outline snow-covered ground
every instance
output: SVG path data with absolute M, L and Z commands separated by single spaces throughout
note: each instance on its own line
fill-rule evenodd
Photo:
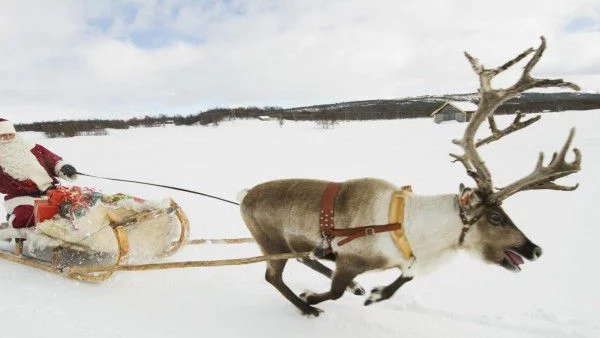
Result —
M 562 145 L 571 126 L 577 126 L 575 144 L 583 152 L 583 170 L 562 183 L 582 183 L 575 192 L 544 191 L 519 193 L 505 202 L 505 208 L 517 225 L 545 251 L 540 261 L 526 264 L 518 275 L 496 266 L 486 265 L 462 253 L 431 275 L 405 285 L 391 300 L 365 307 L 363 297 L 346 294 L 342 299 L 318 305 L 326 312 L 318 318 L 305 318 L 264 279 L 264 263 L 233 267 L 119 273 L 103 284 L 95 285 L 77 282 L 0 260 L 0 337 L 404 337 L 600 337 L 600 274 L 598 267 L 600 229 L 595 211 L 600 197 L 600 132 L 600 111 L 545 114 L 541 121 L 482 150 L 498 186 L 532 171 L 539 149 L 551 153 Z M 281 128 L 276 121 L 240 121 L 223 123 L 217 127 L 174 127 L 112 131 L 109 136 L 47 139 L 32 133 L 24 135 L 60 153 L 83 173 L 153 182 L 198 190 L 234 200 L 238 191 L 267 180 L 296 177 L 319 178 L 339 181 L 362 177 L 379 177 L 400 185 L 411 184 L 418 194 L 454 193 L 461 182 L 472 184 L 459 163 L 451 163 L 448 153 L 458 151 L 449 141 L 460 136 L 465 125 L 456 123 L 436 125 L 429 119 L 341 123 L 333 129 L 323 130 L 313 123 L 285 123 Z M 200 197 L 159 188 L 82 177 L 77 184 L 95 187 L 107 193 L 124 192 L 148 198 L 171 196 L 182 205 L 192 222 L 192 238 L 249 237 L 236 206 Z M 260 254 L 255 244 L 213 245 L 187 248 L 173 257 L 178 260 L 230 258 Z M 284 277 L 294 291 L 328 289 L 328 280 L 296 262 L 290 262 Z M 367 273 L 357 279 L 367 289 L 392 282 L 397 271 Z M 512 117 L 499 117 L 499 124 L 508 123 Z

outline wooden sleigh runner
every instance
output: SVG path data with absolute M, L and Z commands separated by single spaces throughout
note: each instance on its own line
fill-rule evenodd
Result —
M 123 199 L 119 203 L 109 204 L 99 203 L 88 209 L 85 215 L 75 219 L 67 219 L 57 214 L 36 224 L 36 228 L 14 229 L 5 224 L 0 225 L 0 238 L 6 240 L 0 252 L 0 258 L 77 280 L 89 282 L 102 282 L 112 275 L 113 271 L 76 272 L 75 268 L 91 268 L 92 270 L 106 266 L 118 266 L 134 263 L 148 263 L 174 254 L 187 244 L 190 231 L 189 221 L 180 206 L 170 198 L 152 204 L 135 201 L 128 202 Z M 36 218 L 40 213 L 36 205 Z

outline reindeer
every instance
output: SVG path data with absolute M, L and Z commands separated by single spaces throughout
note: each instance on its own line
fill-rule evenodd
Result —
M 374 288 L 364 304 L 369 305 L 389 298 L 403 285 L 419 274 L 430 271 L 443 262 L 443 258 L 461 249 L 473 253 L 485 262 L 518 272 L 525 259 L 533 261 L 541 257 L 542 249 L 529 240 L 515 225 L 502 207 L 502 201 L 520 191 L 539 189 L 571 191 L 578 187 L 557 185 L 554 181 L 580 170 L 581 152 L 573 148 L 575 159 L 569 163 L 565 159 L 575 133 L 573 127 L 561 150 L 554 154 L 548 165 L 544 165 L 544 154 L 540 153 L 536 166 L 530 174 L 502 188 L 494 188 L 490 171 L 478 152 L 479 147 L 498 140 L 539 120 L 540 116 L 523 120 L 524 114 L 519 113 L 511 125 L 504 129 L 498 129 L 493 114 L 499 105 L 529 89 L 547 87 L 559 87 L 579 90 L 578 85 L 558 79 L 536 79 L 529 74 L 541 57 L 546 47 L 546 41 L 542 35 L 539 49 L 530 48 L 498 68 L 488 69 L 467 53 L 465 55 L 479 79 L 479 105 L 468 124 L 461 140 L 452 141 L 464 151 L 463 155 L 450 154 L 455 162 L 460 162 L 476 183 L 475 187 L 460 186 L 458 194 L 428 196 L 406 193 L 403 221 L 401 225 L 413 254 L 409 257 L 401 253 L 389 234 L 366 229 L 365 225 L 389 223 L 390 200 L 398 188 L 389 182 L 371 178 L 351 180 L 341 183 L 334 199 L 331 220 L 347 237 L 355 227 L 366 234 L 342 246 L 334 241 L 330 245 L 323 239 L 329 235 L 320 228 L 320 208 L 324 193 L 331 183 L 325 181 L 304 179 L 277 180 L 256 185 L 242 196 L 241 211 L 245 223 L 264 254 L 295 253 L 313 251 L 313 257 L 300 259 L 302 263 L 331 278 L 331 290 L 321 293 L 305 292 L 298 296 L 284 283 L 282 276 L 287 260 L 272 260 L 267 263 L 266 280 L 307 316 L 318 316 L 321 310 L 312 306 L 321 302 L 340 298 L 347 288 L 359 295 L 366 292 L 352 280 L 358 275 L 371 270 L 398 268 L 401 274 L 395 281 L 386 286 Z M 490 82 L 494 77 L 525 58 L 534 52 L 517 82 L 505 89 L 493 89 Z M 488 138 L 474 141 L 475 133 L 487 118 L 492 133 Z M 334 271 L 312 258 L 326 258 L 336 261 Z

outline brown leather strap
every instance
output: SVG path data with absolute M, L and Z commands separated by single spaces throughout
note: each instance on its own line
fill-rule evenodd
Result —
M 392 223 L 394 224 L 377 225 L 373 225 L 357 227 L 352 228 L 336 229 L 331 230 L 331 234 L 336 237 L 351 236 L 358 232 L 370 232 L 369 229 L 378 230 L 374 232 L 381 232 L 386 231 L 397 230 L 401 223 Z
M 341 246 L 353 240 L 361 237 L 368 236 L 372 235 L 376 233 L 392 231 L 401 229 L 402 225 L 399 223 L 395 223 L 391 224 L 381 225 L 376 225 L 360 227 L 343 229 L 334 229 L 332 233 L 334 237 L 347 236 L 346 238 L 338 242 L 338 246 Z
M 341 183 L 331 182 L 327 186 L 323 194 L 322 199 L 320 214 L 320 226 L 323 236 L 327 241 L 330 247 L 334 236 L 331 232 L 334 228 L 334 213 L 335 199 L 340 188 L 342 184 Z
M 334 214 L 335 199 L 342 184 L 333 182 L 328 184 L 323 194 L 320 213 L 320 226 L 323 236 L 331 249 L 331 243 L 335 237 L 346 237 L 346 238 L 338 242 L 338 246 L 341 246 L 355 239 L 377 233 L 398 230 L 402 228 L 401 223 L 395 223 L 383 225 L 375 225 L 342 229 L 335 229 Z

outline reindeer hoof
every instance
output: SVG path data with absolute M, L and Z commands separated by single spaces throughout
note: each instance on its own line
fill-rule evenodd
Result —
M 324 311 L 320 309 L 312 306 L 308 306 L 302 310 L 302 315 L 308 317 L 317 317 Z
M 385 289 L 385 287 L 377 287 L 373 289 L 372 289 L 371 293 L 366 301 L 365 301 L 364 305 L 367 306 L 377 302 L 379 302 L 385 299 L 387 299 L 384 295 L 383 293 Z
M 361 296 L 366 294 L 366 292 L 365 290 L 361 285 L 357 284 L 353 284 L 347 288 L 347 290 L 355 295 L 359 295 Z

